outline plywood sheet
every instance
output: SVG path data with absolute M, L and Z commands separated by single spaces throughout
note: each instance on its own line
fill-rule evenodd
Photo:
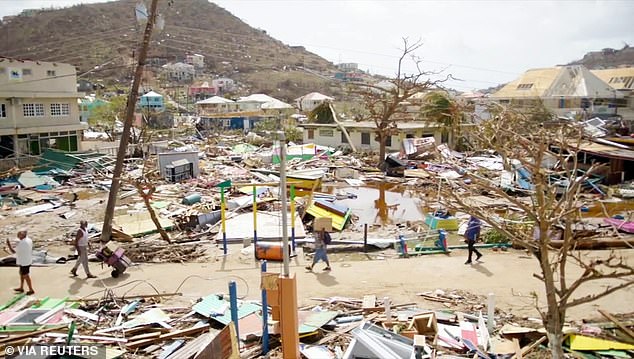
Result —
M 118 216 L 113 219 L 113 223 L 117 226 L 121 227 L 121 231 L 133 237 L 137 237 L 146 234 L 153 233 L 158 231 L 149 214 L 150 213 L 144 212 L 129 214 Z M 171 229 L 174 224 L 172 220 L 158 216 L 161 226 L 165 229 Z
M 257 231 L 258 239 L 271 240 L 281 240 L 282 236 L 281 212 L 263 212 L 259 211 L 257 214 Z M 229 241 L 241 241 L 246 238 L 253 238 L 254 235 L 253 230 L 254 226 L 253 221 L 253 213 L 244 213 L 226 221 L 226 236 Z M 295 219 L 295 239 L 306 238 L 306 233 L 302 222 L 296 212 Z M 291 232 L 291 217 L 289 212 L 288 217 L 287 232 L 290 240 Z M 222 241 L 222 234 L 220 231 L 216 238 Z

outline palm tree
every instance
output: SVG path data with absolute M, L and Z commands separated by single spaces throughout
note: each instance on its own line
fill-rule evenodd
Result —
M 464 121 L 465 115 L 462 104 L 457 101 L 446 92 L 442 91 L 435 91 L 427 94 L 424 98 L 423 106 L 421 108 L 421 114 L 424 118 L 442 125 L 445 131 L 449 130 L 450 134 L 449 143 L 450 147 L 455 148 L 460 146 L 461 142 L 460 126 Z

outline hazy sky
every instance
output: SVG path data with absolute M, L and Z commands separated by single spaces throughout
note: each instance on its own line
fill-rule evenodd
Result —
M 449 86 L 462 91 L 488 87 L 512 80 L 529 68 L 546 67 L 562 64 L 581 58 L 586 52 L 609 47 L 621 49 L 626 43 L 634 45 L 634 0 L 618 1 L 444 1 L 280 0 L 222 0 L 213 1 L 250 25 L 267 31 L 270 35 L 287 44 L 304 46 L 309 50 L 333 62 L 357 62 L 362 70 L 389 75 L 394 74 L 403 36 L 413 41 L 422 39 L 425 45 L 416 53 L 421 57 L 424 69 L 450 74 L 464 81 L 450 81 Z M 60 6 L 98 1 L 88 0 L 0 0 L 0 16 L 16 14 L 25 8 Z

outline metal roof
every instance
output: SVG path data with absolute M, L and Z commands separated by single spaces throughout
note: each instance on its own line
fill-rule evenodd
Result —
M 632 150 L 617 148 L 612 146 L 595 143 L 584 143 L 579 146 L 579 150 L 585 152 L 609 158 L 624 159 L 622 160 L 634 161 L 634 151 Z

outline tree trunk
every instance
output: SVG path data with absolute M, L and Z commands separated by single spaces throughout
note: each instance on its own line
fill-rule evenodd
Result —
M 540 232 L 540 263 L 544 277 L 544 283 L 546 292 L 547 306 L 547 313 L 542 317 L 544 326 L 547 332 L 547 336 L 549 340 L 549 348 L 553 359 L 563 359 L 564 355 L 562 346 L 563 336 L 563 323 L 565 316 L 565 309 L 561 308 L 557 299 L 555 278 L 548 259 L 548 251 L 546 238 L 548 235 L 548 227 L 541 225 Z
M 547 335 L 549 343 L 549 348 L 551 352 L 551 358 L 556 359 L 562 359 L 565 357 L 562 345 L 563 340 L 563 336 L 561 328 L 556 332 L 550 330 L 552 329 L 547 329 Z
M 162 227 L 158 218 L 154 210 L 151 206 L 150 200 L 151 194 L 154 190 L 150 190 L 149 194 L 146 194 L 143 188 L 143 184 L 137 183 L 135 185 L 139 194 L 140 194 L 144 201 L 145 206 L 149 213 L 152 220 L 160 234 L 163 240 L 168 241 L 166 242 L 171 243 L 170 239 L 166 231 Z
M 386 137 L 381 134 L 383 133 L 378 133 L 377 136 L 379 144 L 379 168 L 381 169 L 385 169 L 386 146 Z

